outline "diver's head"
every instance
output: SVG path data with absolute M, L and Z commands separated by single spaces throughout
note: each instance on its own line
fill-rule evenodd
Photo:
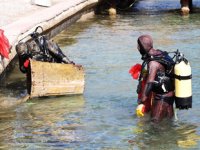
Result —
M 138 41 L 138 49 L 140 53 L 142 56 L 142 58 L 143 60 L 149 57 L 149 52 L 153 47 L 153 41 L 151 37 L 152 36 L 146 35 L 141 35 L 138 39 L 137 43 Z
M 18 55 L 22 55 L 27 53 L 27 47 L 26 43 L 22 42 L 21 42 L 17 44 L 16 47 L 16 51 Z

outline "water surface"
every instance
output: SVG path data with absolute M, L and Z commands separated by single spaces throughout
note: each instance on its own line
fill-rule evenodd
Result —
M 171 149 L 175 150 L 188 149 L 200 149 L 199 136 L 200 132 L 199 109 L 199 100 L 200 94 L 199 90 L 200 54 L 199 47 L 200 49 L 200 16 L 197 12 L 186 17 L 181 16 L 177 10 L 179 7 L 179 3 L 175 1 L 165 2 L 158 0 L 149 1 L 143 0 L 136 4 L 133 12 L 119 14 L 114 18 L 102 15 L 97 15 L 86 21 L 76 23 L 66 30 L 54 38 L 71 60 L 84 66 L 86 74 L 86 83 L 84 95 L 68 97 L 66 96 L 57 97 L 34 99 L 18 106 L 13 109 L 0 111 L 0 127 L 1 131 L 0 136 L 1 139 L 0 146 L 6 149 L 105 149 L 146 149 L 159 150 Z M 150 34 L 154 40 L 154 47 L 164 50 L 170 51 L 174 51 L 178 49 L 185 54 L 191 64 L 193 77 L 192 81 L 193 95 L 193 109 L 177 111 L 178 121 L 170 122 L 163 122 L 158 125 L 153 125 L 149 120 L 148 116 L 144 118 L 137 118 L 135 114 L 136 102 L 137 97 L 136 92 L 137 81 L 134 81 L 128 73 L 131 66 L 137 63 L 141 63 L 140 56 L 137 50 L 137 38 L 142 34 Z M 12 84 L 8 82 L 6 90 L 1 89 L 11 97 L 19 94 L 14 91 L 22 91 L 23 88 L 7 88 Z M 23 80 L 23 77 L 16 78 Z M 156 5 L 152 4 L 156 1 Z

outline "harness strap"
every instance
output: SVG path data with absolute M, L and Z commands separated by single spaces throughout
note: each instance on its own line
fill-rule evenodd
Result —
M 174 78 L 175 78 L 179 80 L 185 80 L 192 79 L 192 74 L 187 76 L 183 76 L 174 74 Z
M 169 105 L 173 105 L 174 101 L 174 97 L 168 97 L 161 95 L 157 96 L 159 97 L 155 97 L 155 100 L 158 101 L 163 101 L 169 104 Z

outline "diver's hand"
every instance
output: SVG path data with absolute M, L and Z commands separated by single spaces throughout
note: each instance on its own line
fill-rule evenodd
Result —
M 143 104 L 139 104 L 136 109 L 136 113 L 138 117 L 143 117 L 144 115 L 145 109 L 145 105 Z

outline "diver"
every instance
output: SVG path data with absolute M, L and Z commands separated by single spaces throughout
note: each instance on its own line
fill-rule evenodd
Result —
M 172 71 L 173 67 L 169 67 L 174 65 L 173 59 L 169 59 L 171 58 L 163 51 L 154 49 L 153 46 L 153 41 L 150 35 L 141 35 L 138 39 L 138 50 L 140 53 L 142 57 L 141 59 L 143 60 L 142 68 L 143 70 L 146 66 L 147 73 L 147 77 L 142 94 L 140 101 L 137 103 L 141 104 L 145 104 L 148 100 L 151 100 L 152 105 L 151 110 L 151 117 L 153 122 L 158 122 L 164 119 L 164 118 L 168 118 L 171 119 L 174 115 L 173 107 L 174 99 L 174 82 L 173 77 L 169 75 Z M 163 63 L 167 58 L 171 64 L 168 65 L 168 66 Z M 136 92 L 140 93 L 141 88 L 140 81 Z M 158 59 L 152 59 L 155 58 L 163 58 L 163 62 Z M 149 97 L 153 95 L 153 96 L 154 97 L 150 98 Z
M 34 36 L 33 40 L 29 42 L 19 42 L 16 46 L 16 51 L 18 55 L 19 61 L 19 68 L 22 73 L 27 73 L 27 72 L 29 65 L 29 58 L 33 59 L 34 60 L 48 62 L 61 63 L 70 64 L 74 64 L 74 62 L 69 60 L 69 59 L 62 51 L 58 45 L 59 44 L 52 42 L 54 41 L 46 40 L 48 39 L 44 36 Z
M 19 68 L 22 73 L 27 73 L 29 65 L 29 58 L 33 58 L 32 57 L 28 50 L 27 45 L 26 43 L 22 42 L 20 44 L 19 42 L 16 46 L 16 51 L 18 56 L 19 64 Z

